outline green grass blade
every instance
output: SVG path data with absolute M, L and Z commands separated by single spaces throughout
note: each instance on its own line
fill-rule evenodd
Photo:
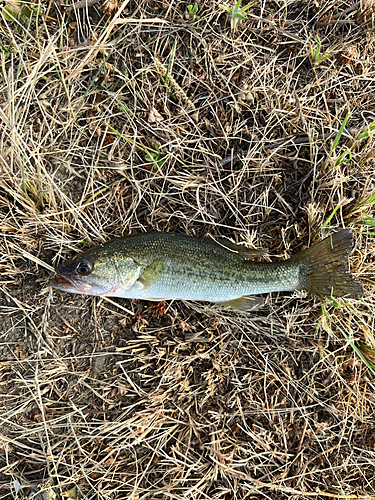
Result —
M 107 123 L 107 127 L 115 133 L 124 140 L 133 146 L 146 153 L 149 153 L 148 150 L 140 146 L 130 139 L 124 136 L 119 132 L 111 126 L 108 124 Z
M 171 53 L 169 59 L 169 61 L 166 74 L 164 79 L 165 81 L 166 84 L 173 67 L 174 60 L 176 49 L 177 44 L 177 40 L 175 40 L 173 44 Z
M 331 324 L 332 322 L 352 348 L 354 351 L 370 370 L 375 374 L 375 364 L 368 360 L 363 354 L 356 344 L 352 341 L 347 333 L 335 323 L 329 315 L 323 303 L 322 305 L 322 311 L 324 315 L 328 320 Z
M 334 143 L 332 147 L 331 153 L 331 155 L 337 146 L 342 134 L 344 130 L 348 120 L 350 116 L 350 112 L 349 114 L 348 112 L 343 122 L 335 139 Z
M 323 224 L 320 229 L 316 232 L 314 236 L 318 235 L 321 231 L 324 228 L 329 224 L 337 211 L 347 200 L 345 199 L 340 202 L 339 202 L 330 215 Z
M 374 129 L 375 131 L 375 121 L 369 125 L 367 129 L 357 135 L 356 140 L 357 141 L 359 141 L 370 136 L 370 134 Z

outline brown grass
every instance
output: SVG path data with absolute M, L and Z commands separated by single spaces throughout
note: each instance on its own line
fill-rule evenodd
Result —
M 375 171 L 373 134 L 375 82 L 373 7 L 370 2 L 321 1 L 258 2 L 232 33 L 229 14 L 218 7 L 220 2 L 200 2 L 196 22 L 189 17 L 186 2 L 124 2 L 112 16 L 102 12 L 99 4 L 66 12 L 66 7 L 53 0 L 34 6 L 39 15 L 13 22 L 1 21 L 0 154 L 0 498 L 194 499 L 375 498 L 375 377 L 374 271 L 375 253 Z M 269 250 L 274 260 L 288 257 L 340 227 L 352 227 L 356 243 L 350 265 L 366 289 L 364 300 L 335 302 L 285 293 L 269 296 L 265 309 L 241 315 L 209 304 L 175 302 L 156 305 L 54 293 L 47 285 L 53 266 L 80 249 L 121 235 L 152 229 L 218 237 Z M 335 149 L 333 143 L 348 112 L 350 117 Z M 319 36 L 323 58 L 314 62 Z M 219 162 L 238 153 L 236 161 Z

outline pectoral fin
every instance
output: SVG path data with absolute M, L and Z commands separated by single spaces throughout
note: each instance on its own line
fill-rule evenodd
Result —
M 138 278 L 137 282 L 142 286 L 142 290 L 145 290 L 159 281 L 162 277 L 166 270 L 168 266 L 168 261 L 160 260 L 156 260 L 151 264 L 147 267 L 143 271 Z
M 264 298 L 257 296 L 245 296 L 229 301 L 217 303 L 225 307 L 229 307 L 233 309 L 245 311 L 249 311 L 256 310 L 260 308 L 264 305 Z

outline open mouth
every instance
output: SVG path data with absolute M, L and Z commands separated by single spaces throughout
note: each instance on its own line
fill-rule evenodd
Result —
M 82 293 L 79 289 L 78 285 L 71 279 L 65 276 L 60 275 L 50 280 L 50 285 L 54 288 L 59 290 L 72 292 L 75 293 Z

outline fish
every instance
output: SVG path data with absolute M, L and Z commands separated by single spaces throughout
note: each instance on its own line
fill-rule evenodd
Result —
M 360 281 L 349 271 L 348 258 L 353 248 L 352 233 L 348 228 L 334 233 L 311 247 L 281 262 L 264 262 L 254 259 L 263 253 L 258 249 L 251 249 L 225 241 L 208 238 L 199 238 L 177 233 L 157 232 L 134 234 L 119 238 L 81 253 L 75 258 L 60 265 L 56 271 L 57 276 L 49 282 L 53 288 L 66 292 L 96 296 L 159 301 L 178 299 L 210 302 L 240 310 L 251 310 L 260 307 L 265 300 L 257 295 L 275 292 L 289 292 L 303 290 L 311 294 L 333 297 L 361 298 L 364 294 Z

